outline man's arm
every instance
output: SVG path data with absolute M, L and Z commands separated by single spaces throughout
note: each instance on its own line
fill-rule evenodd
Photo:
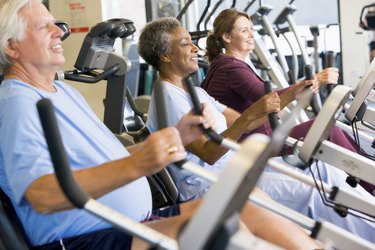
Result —
M 85 191 L 95 199 L 143 176 L 151 175 L 158 172 L 164 167 L 170 163 L 184 159 L 186 157 L 186 153 L 180 139 L 177 129 L 173 128 L 167 128 L 152 134 L 145 141 L 131 156 L 117 160 L 105 163 L 95 167 L 74 171 L 74 176 L 81 187 Z M 39 178 L 32 183 L 26 191 L 25 197 L 30 203 L 36 211 L 43 213 L 50 213 L 71 208 L 73 207 L 63 194 L 58 184 L 54 174 L 49 174 Z M 167 151 L 172 146 L 177 146 L 177 151 L 173 153 Z
M 203 102 L 202 115 L 194 115 L 191 111 L 187 114 L 182 117 L 176 125 L 176 127 L 179 132 L 182 143 L 185 146 L 191 143 L 196 140 L 202 135 L 203 131 L 201 125 L 204 128 L 215 128 L 215 118 L 212 111 L 207 104 Z M 133 145 L 126 147 L 130 154 L 134 153 L 136 151 L 141 147 L 143 143 L 138 143 Z

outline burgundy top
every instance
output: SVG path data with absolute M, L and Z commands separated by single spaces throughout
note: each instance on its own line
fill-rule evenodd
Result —
M 221 55 L 212 62 L 208 70 L 206 77 L 202 83 L 202 87 L 212 96 L 220 102 L 232 108 L 241 113 L 245 111 L 248 107 L 252 105 L 264 95 L 265 95 L 264 84 L 263 80 L 259 77 L 247 63 L 243 61 L 227 55 Z M 250 133 L 261 133 L 269 135 L 273 133 L 269 122 L 267 122 L 255 129 Z M 279 95 L 287 89 L 276 90 Z

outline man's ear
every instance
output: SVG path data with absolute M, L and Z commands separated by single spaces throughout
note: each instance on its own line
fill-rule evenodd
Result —
M 170 62 L 171 61 L 169 55 L 160 55 L 159 57 L 162 62 Z
M 9 39 L 7 43 L 7 46 L 6 46 L 4 51 L 6 55 L 10 57 L 11 58 L 17 58 L 18 56 L 17 46 L 16 42 L 15 42 L 10 39 Z

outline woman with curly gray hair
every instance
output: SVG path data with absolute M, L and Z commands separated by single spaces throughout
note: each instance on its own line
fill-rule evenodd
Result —
M 145 26 L 139 40 L 139 53 L 145 60 L 159 71 L 159 80 L 166 88 L 168 115 L 169 125 L 174 125 L 180 118 L 183 114 L 188 113 L 191 108 L 191 104 L 183 83 L 184 78 L 198 70 L 198 48 L 192 42 L 189 34 L 176 19 L 168 17 L 153 21 Z M 215 113 L 217 130 L 233 140 L 238 140 L 243 133 L 251 130 L 265 119 L 267 119 L 268 112 L 277 111 L 279 107 L 277 94 L 274 93 L 267 95 L 257 103 L 254 108 L 249 109 L 240 117 L 239 113 L 217 102 L 211 97 L 201 88 L 197 87 L 196 89 L 201 101 L 210 107 Z M 212 169 L 214 171 L 220 171 L 225 164 L 230 155 L 227 150 L 211 142 L 203 136 L 200 139 L 188 146 L 189 155 L 189 159 L 201 164 L 203 167 Z M 201 179 L 186 173 L 179 173 L 177 184 L 180 188 L 181 198 L 184 201 L 202 196 L 208 186 L 207 182 Z M 151 131 L 155 131 L 158 127 L 156 123 L 156 109 L 152 97 L 150 105 L 148 120 L 148 125 Z
M 166 17 L 166 18 L 155 20 L 152 24 L 145 27 L 140 37 L 138 47 L 138 51 L 141 56 L 150 64 L 157 70 L 159 70 L 160 64 L 160 55 L 166 55 L 171 54 L 171 50 L 170 45 L 172 37 L 171 31 L 181 27 L 180 23 L 177 19 L 170 17 Z
M 145 60 L 159 71 L 159 83 L 163 85 L 167 110 L 169 126 L 175 125 L 177 120 L 191 109 L 191 103 L 183 82 L 184 78 L 198 69 L 198 48 L 193 43 L 189 34 L 176 19 L 168 17 L 156 20 L 146 24 L 140 36 L 139 43 L 139 53 Z M 243 132 L 256 126 L 258 118 L 266 115 L 268 111 L 277 110 L 279 105 L 272 106 L 268 104 L 268 99 L 273 99 L 271 103 L 277 103 L 277 96 L 272 94 L 267 96 L 254 107 L 240 117 L 236 112 L 217 102 L 205 92 L 202 88 L 196 87 L 198 98 L 208 106 L 216 120 L 216 130 L 225 136 L 235 140 L 239 138 Z M 296 227 L 293 223 L 271 213 L 274 219 L 255 223 L 250 226 L 250 230 L 258 236 L 288 249 L 310 249 L 315 248 L 315 243 Z M 188 152 L 187 159 L 196 163 L 202 167 L 213 172 L 220 172 L 225 165 L 231 153 L 202 136 L 198 139 L 185 147 Z M 171 174 L 180 192 L 180 201 L 189 201 L 202 197 L 209 187 L 210 183 L 184 170 L 170 168 Z M 154 96 L 152 96 L 148 116 L 148 126 L 151 132 L 157 131 L 157 111 Z M 299 237 L 291 239 L 277 223 L 283 223 Z M 255 215 L 243 212 L 242 215 L 248 218 L 248 221 L 256 220 Z M 251 204 L 247 203 L 245 208 L 255 208 Z M 257 188 L 255 193 L 265 196 Z M 266 232 L 265 228 L 274 232 L 272 233 Z M 267 212 L 261 208 L 261 213 Z M 260 225 L 266 222 L 267 226 Z

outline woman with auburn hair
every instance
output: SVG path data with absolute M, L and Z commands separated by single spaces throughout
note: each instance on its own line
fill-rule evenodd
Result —
M 264 82 L 247 62 L 249 54 L 254 48 L 254 40 L 253 25 L 248 15 L 235 9 L 224 9 L 216 18 L 213 25 L 213 30 L 207 38 L 206 45 L 206 54 L 210 65 L 208 69 L 206 77 L 201 86 L 213 97 L 222 103 L 241 113 L 245 110 L 250 107 L 265 94 L 264 86 Z M 279 96 L 282 109 L 291 102 L 295 100 L 296 96 L 306 87 L 306 81 L 300 81 L 286 88 L 276 90 Z M 328 140 L 351 151 L 357 152 L 357 146 L 354 140 L 347 134 L 338 127 L 334 127 L 330 134 Z M 314 91 L 318 90 L 320 85 L 334 82 L 337 83 L 338 76 L 338 72 L 336 68 L 329 68 L 315 75 L 317 80 L 311 87 Z M 312 119 L 294 127 L 289 135 L 296 139 L 304 139 L 314 120 Z M 262 133 L 268 135 L 273 134 L 269 120 L 260 125 L 260 126 L 244 136 L 242 139 L 253 133 Z M 360 181 L 365 189 L 371 193 L 375 191 L 375 186 L 366 182 Z

